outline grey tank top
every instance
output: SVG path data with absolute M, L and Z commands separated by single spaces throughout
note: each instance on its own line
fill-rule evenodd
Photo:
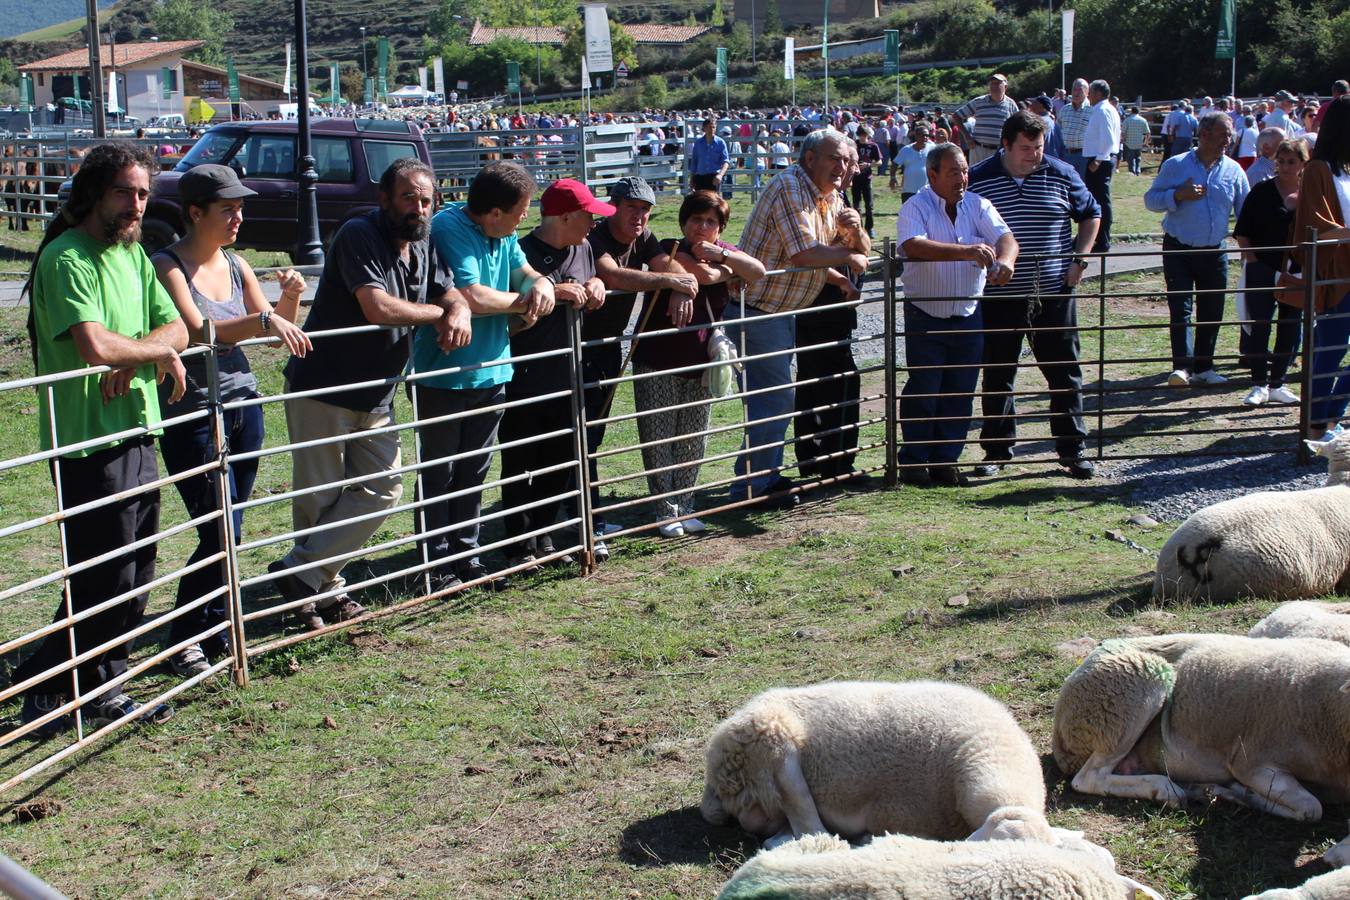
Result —
M 181 258 L 171 250 L 165 249 L 159 253 L 174 262 L 182 272 L 187 283 L 192 301 L 205 320 L 218 321 L 240 318 L 248 313 L 243 301 L 242 276 L 238 261 L 232 253 L 222 250 L 229 264 L 231 276 L 231 294 L 227 300 L 216 300 L 208 297 L 198 290 Z M 241 348 L 233 345 L 218 344 L 220 399 L 225 402 L 257 397 L 257 381 Z M 196 354 L 183 361 L 190 380 L 188 390 L 178 404 L 168 404 L 168 378 L 161 388 L 161 404 L 164 417 L 182 415 L 206 405 L 208 381 L 205 355 Z

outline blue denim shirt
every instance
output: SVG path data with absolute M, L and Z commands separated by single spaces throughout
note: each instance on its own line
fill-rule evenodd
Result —
M 1151 211 L 1165 213 L 1162 224 L 1165 232 L 1184 244 L 1200 247 L 1217 246 L 1223 242 L 1229 231 L 1229 215 L 1239 215 L 1250 188 L 1245 174 L 1236 161 L 1222 155 L 1215 164 L 1206 169 L 1193 150 L 1165 160 L 1152 185 L 1145 194 L 1145 204 Z M 1200 199 L 1178 203 L 1173 193 L 1188 180 L 1206 187 L 1206 194 Z
M 711 145 L 704 136 L 700 136 L 691 146 L 691 170 L 695 175 L 716 174 L 723 164 L 727 163 L 729 159 L 729 152 L 728 147 L 724 139 L 718 136 L 714 136 Z

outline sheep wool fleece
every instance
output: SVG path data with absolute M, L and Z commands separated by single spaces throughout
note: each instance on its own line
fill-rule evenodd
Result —
M 1254 626 L 1249 633 L 1248 637 L 1283 638 L 1315 638 L 1334 641 L 1350 647 L 1350 603 L 1324 603 L 1308 601 L 1293 601 L 1281 605 Z
M 758 854 L 738 870 L 719 895 L 719 900 L 960 900 L 1022 900 L 1035 897 L 1063 900 L 1125 900 L 1133 893 L 1117 875 L 1090 854 L 1054 847 L 1034 841 L 937 842 L 901 835 L 886 835 L 856 849 L 834 836 L 813 835 Z
M 1274 889 L 1244 899 L 1246 900 L 1346 900 L 1350 895 L 1350 868 L 1341 868 L 1332 872 L 1309 879 L 1302 886 L 1291 889 Z

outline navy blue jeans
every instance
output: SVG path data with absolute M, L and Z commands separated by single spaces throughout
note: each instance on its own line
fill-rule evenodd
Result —
M 167 470 L 174 475 L 217 458 L 212 438 L 212 416 L 208 416 L 166 428 L 159 443 Z M 229 452 L 236 454 L 258 450 L 263 444 L 263 412 L 259 405 L 227 410 L 223 413 L 225 438 Z M 226 620 L 228 594 L 221 594 L 194 610 L 174 619 L 171 630 L 171 643 L 180 642 Z M 195 518 L 219 509 L 216 473 L 202 473 L 175 483 L 189 516 Z M 180 608 L 226 584 L 226 567 L 223 559 L 218 565 L 204 567 L 182 577 L 179 582 L 175 607 Z M 259 461 L 253 459 L 230 464 L 227 473 L 231 503 L 240 504 L 250 496 L 256 477 Z M 198 545 L 187 562 L 189 566 L 223 550 L 221 523 L 212 519 L 197 526 Z M 222 631 L 201 642 L 203 651 L 214 657 L 228 653 L 228 634 Z M 240 540 L 243 513 L 235 509 L 232 526 L 236 543 Z
M 1224 251 L 1217 248 L 1204 248 L 1212 252 L 1173 254 L 1164 255 L 1163 264 L 1171 324 L 1170 333 L 1172 368 L 1194 374 L 1213 369 L 1215 349 L 1226 296 L 1222 291 L 1226 286 L 1226 264 Z M 1193 249 L 1167 234 L 1163 242 L 1164 251 Z M 1193 337 L 1190 329 L 1193 311 L 1195 320 Z
M 1332 425 L 1344 415 L 1350 396 L 1350 372 L 1341 367 L 1350 337 L 1350 291 L 1334 306 L 1317 315 L 1314 328 L 1312 370 L 1310 423 Z
M 931 316 L 907 301 L 904 305 L 905 350 L 908 379 L 901 393 L 900 416 L 903 444 L 899 455 L 901 463 L 942 465 L 955 462 L 961 455 L 971 420 L 974 390 L 978 380 L 983 351 L 982 314 L 979 306 L 970 316 L 947 319 Z

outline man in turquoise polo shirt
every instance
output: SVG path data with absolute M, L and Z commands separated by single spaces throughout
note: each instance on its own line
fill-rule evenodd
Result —
M 420 471 L 419 497 L 433 499 L 421 511 L 428 559 L 443 561 L 434 571 L 433 591 L 449 590 L 461 582 L 479 581 L 497 591 L 508 586 L 506 578 L 493 578 L 478 557 L 481 487 L 488 471 L 505 398 L 505 384 L 512 379 L 508 314 L 521 314 L 530 324 L 553 311 L 553 286 L 529 265 L 514 233 L 526 214 L 536 186 L 531 176 L 516 163 L 500 162 L 483 167 L 470 185 L 467 202 L 451 204 L 432 219 L 431 238 L 439 257 L 474 314 L 470 344 L 447 352 L 440 348 L 435 327 L 420 327 L 415 334 L 412 359 L 415 386 L 411 389 L 418 421 L 442 420 L 419 426 L 422 459 L 435 462 Z

